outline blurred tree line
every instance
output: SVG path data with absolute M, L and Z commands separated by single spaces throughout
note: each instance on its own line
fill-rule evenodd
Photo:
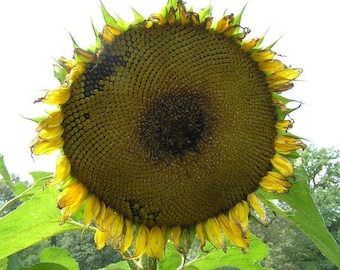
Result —
M 288 220 L 272 212 L 268 212 L 269 225 L 266 229 L 262 225 L 251 222 L 250 224 L 252 233 L 262 239 L 269 249 L 269 254 L 261 264 L 264 268 L 271 269 L 278 269 L 293 270 L 302 269 L 317 270 L 321 269 L 332 270 L 338 269 L 327 260 L 315 246 L 311 240 L 292 223 Z M 326 226 L 339 244 L 340 242 L 340 151 L 332 148 L 317 148 L 314 146 L 309 146 L 302 154 L 302 161 L 308 175 L 308 182 L 313 196 L 325 221 Z M 104 267 L 121 259 L 119 254 L 110 248 L 105 248 L 100 252 L 97 251 L 93 240 L 93 234 L 85 231 L 82 234 L 77 231 L 62 234 L 51 238 L 16 254 L 25 266 L 33 265 L 39 261 L 39 256 L 42 250 L 48 247 L 54 246 L 63 248 L 69 251 L 71 255 L 78 263 L 80 269 L 99 269 Z M 15 196 L 8 187 L 4 184 L 0 182 L 0 206 Z M 16 176 L 11 176 L 14 183 L 22 181 Z M 16 203 L 11 206 L 9 210 L 13 210 L 20 204 Z

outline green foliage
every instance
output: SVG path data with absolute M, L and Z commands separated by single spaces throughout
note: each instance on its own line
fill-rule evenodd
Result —
M 15 253 L 23 249 L 55 235 L 72 230 L 82 230 L 82 227 L 78 224 L 70 222 L 65 223 L 63 226 L 59 226 L 60 213 L 56 207 L 55 199 L 58 194 L 57 190 L 53 188 L 44 188 L 41 186 L 38 192 L 14 211 L 11 212 L 5 216 L 0 220 L 0 242 L 6 244 L 0 245 L 0 259 Z M 37 173 L 35 176 L 40 179 L 41 178 L 45 178 L 45 173 Z M 35 182 L 39 182 L 37 179 Z
M 243 254 L 239 248 L 235 247 L 230 247 L 225 254 L 222 250 L 215 249 L 211 246 L 207 245 L 206 249 L 211 249 L 211 252 L 203 252 L 195 259 L 187 264 L 184 268 L 186 270 L 211 269 L 221 269 L 221 267 L 236 267 L 242 269 L 256 270 L 265 269 L 258 263 L 268 254 L 268 250 L 261 240 L 254 236 L 251 236 L 251 247 L 247 254 Z

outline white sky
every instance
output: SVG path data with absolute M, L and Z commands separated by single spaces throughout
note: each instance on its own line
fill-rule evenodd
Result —
M 53 59 L 61 56 L 72 57 L 72 43 L 65 29 L 72 33 L 79 45 L 85 49 L 94 41 L 90 18 L 92 18 L 97 29 L 101 29 L 103 22 L 101 17 L 99 0 L 58 0 L 53 1 L 39 0 L 8 0 L 0 2 L 0 53 L 0 154 L 5 155 L 5 161 L 10 172 L 18 174 L 25 179 L 29 179 L 28 172 L 36 170 L 54 171 L 54 157 L 31 157 L 29 143 L 35 136 L 35 124 L 22 118 L 22 115 L 32 117 L 41 116 L 45 107 L 40 104 L 33 105 L 34 100 L 43 95 L 42 89 L 55 89 L 59 84 L 53 77 Z M 296 82 L 294 90 L 285 95 L 305 103 L 299 110 L 291 115 L 296 122 L 292 132 L 308 139 L 319 147 L 335 147 L 340 149 L 338 110 L 340 99 L 338 83 L 340 57 L 338 51 L 339 44 L 336 40 L 339 11 L 335 8 L 336 0 L 247 0 L 214 0 L 213 4 L 215 13 L 221 15 L 227 7 L 229 12 L 238 13 L 244 5 L 248 2 L 242 25 L 252 28 L 251 36 L 260 36 L 269 28 L 265 44 L 269 44 L 284 35 L 274 48 L 277 53 L 287 56 L 283 60 L 286 64 L 303 68 L 304 72 L 300 77 L 301 82 Z M 128 6 L 133 7 L 145 16 L 160 10 L 167 0 L 102 0 L 108 10 L 121 15 L 126 19 L 132 19 Z M 209 4 L 209 0 L 187 1 L 188 5 L 195 3 L 195 11 Z M 215 15 L 216 20 L 221 16 Z

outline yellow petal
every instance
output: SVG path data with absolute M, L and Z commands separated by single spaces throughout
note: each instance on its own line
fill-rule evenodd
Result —
M 114 213 L 113 216 L 113 221 L 111 225 L 110 232 L 111 238 L 112 236 L 112 241 L 111 245 L 115 250 L 123 237 L 124 221 L 124 219 L 122 215 L 117 213 Z
M 133 256 L 129 259 L 133 259 L 134 260 L 139 258 L 145 253 L 146 249 L 149 230 L 143 223 L 139 228 L 137 234 L 135 246 Z
M 104 202 L 103 201 L 99 201 L 100 207 L 99 212 L 95 219 L 95 224 L 98 229 L 103 230 L 104 226 L 104 222 L 106 214 L 106 206 Z
M 67 72 L 68 74 L 74 65 L 75 63 L 75 61 L 73 60 L 69 60 L 64 57 L 60 57 L 57 62 L 58 62 L 58 64 L 62 66 Z
M 250 204 L 255 211 L 256 212 L 263 223 L 263 224 L 267 226 L 266 213 L 262 203 L 259 197 L 253 192 L 253 193 L 248 194 L 247 199 Z
M 164 254 L 165 243 L 165 239 L 162 229 L 157 226 L 153 226 L 149 232 L 148 234 L 147 241 L 146 254 L 150 257 L 152 257 L 159 261 L 163 256 Z
M 294 176 L 293 167 L 290 161 L 282 156 L 278 154 L 275 154 L 273 158 L 271 158 L 271 162 L 274 168 L 280 172 L 283 175 L 287 177 L 290 176 Z
M 305 145 L 298 139 L 286 136 L 280 135 L 279 135 L 275 137 L 274 146 L 274 147 L 276 151 L 282 154 L 289 154 L 293 151 L 300 149 L 304 149 L 305 147 Z
M 271 75 L 267 76 L 266 79 L 267 83 L 270 84 L 277 82 L 284 81 L 282 82 L 291 81 L 295 79 L 302 73 L 302 69 L 295 68 L 297 69 L 290 68 L 286 68 L 286 69 L 276 72 Z
M 198 238 L 199 239 L 201 244 L 200 247 L 202 251 L 204 247 L 206 243 L 206 241 L 205 234 L 203 224 L 204 223 L 200 222 L 196 224 L 196 234 Z
M 181 230 L 180 226 L 176 226 L 171 229 L 171 239 L 173 243 L 173 244 L 178 251 L 180 248 L 181 232 Z
M 64 182 L 70 176 L 71 166 L 71 165 L 66 155 L 60 155 L 57 160 L 56 165 L 56 170 L 54 180 L 54 181 L 50 183 L 55 185 Z
M 68 185 L 57 198 L 58 203 L 58 207 L 60 208 L 62 213 L 61 222 L 62 223 L 78 211 L 84 201 L 87 194 L 87 190 L 79 181 L 75 180 L 75 181 Z
M 39 139 L 33 142 L 31 146 L 31 149 L 32 153 L 36 155 L 49 154 L 57 150 L 60 150 L 63 146 L 64 142 L 62 138 L 60 137 L 55 138 L 50 140 L 43 140 Z
M 100 203 L 98 199 L 95 195 L 92 195 L 86 199 L 84 210 L 84 224 L 85 228 L 88 228 L 90 225 L 96 218 L 100 211 L 101 207 L 100 208 Z
M 82 75 L 86 69 L 86 65 L 85 63 L 77 62 L 73 67 L 68 75 L 66 79 L 66 82 L 70 84 L 74 81 L 78 79 L 80 75 Z M 63 103 L 62 103 L 60 104 L 65 104 Z
M 233 14 L 230 14 L 223 17 L 217 22 L 216 29 L 215 29 L 217 33 L 221 33 L 224 32 L 232 26 L 234 19 L 234 18 Z
M 275 126 L 277 129 L 286 131 L 291 128 L 293 127 L 293 122 L 290 120 L 280 120 L 282 121 L 277 121 L 275 125 Z
M 108 45 L 112 45 L 115 38 L 115 36 L 121 35 L 122 33 L 122 31 L 109 25 L 105 25 L 101 34 L 101 37 L 104 42 Z
M 217 247 L 221 249 L 225 252 L 226 250 L 226 246 L 225 239 L 224 239 L 220 225 L 218 221 L 215 217 L 208 219 L 205 224 L 205 230 L 208 240 L 216 247 Z
M 180 21 L 182 25 L 184 25 L 188 23 L 189 22 L 186 11 L 184 4 L 180 1 L 178 1 L 178 6 L 177 6 L 180 17 Z
M 231 223 L 230 219 L 226 216 L 223 214 L 221 214 L 217 217 L 220 224 L 222 230 L 227 236 L 233 245 L 240 247 L 244 249 L 248 248 L 249 244 L 249 239 L 245 239 L 241 230 L 239 226 L 238 227 L 235 223 Z
M 197 26 L 201 25 L 200 24 L 199 14 L 198 14 L 194 12 L 190 12 L 188 13 L 189 17 L 189 18 L 193 25 Z
M 207 17 L 209 18 L 206 18 L 204 23 L 205 25 L 205 29 L 207 30 L 211 28 L 212 27 L 213 19 L 212 17 Z
M 280 61 L 275 59 L 273 60 L 268 60 L 261 62 L 259 62 L 258 66 L 260 70 L 264 71 L 262 72 L 267 72 L 274 73 L 282 70 L 286 68 L 286 66 Z
M 171 6 L 169 10 L 168 19 L 168 21 L 170 25 L 174 25 L 176 22 L 176 12 L 173 6 Z
M 166 23 L 166 19 L 160 14 L 152 14 L 149 16 L 149 20 L 153 21 L 155 20 L 157 21 L 159 25 L 165 25 Z
M 124 234 L 123 238 L 122 239 L 120 251 L 121 255 L 125 258 L 125 253 L 130 247 L 132 243 L 133 239 L 133 227 L 132 223 L 129 219 L 125 219 Z
M 59 137 L 63 134 L 64 130 L 62 126 L 56 126 L 52 127 L 46 127 L 40 130 L 40 133 L 39 131 L 38 135 L 40 138 L 48 140 L 51 139 L 58 137 Z
M 232 218 L 232 219 L 235 223 L 240 225 L 242 230 L 247 228 L 248 226 L 249 207 L 247 202 L 243 201 L 238 203 L 235 206 L 229 210 L 229 214 Z
M 288 192 L 288 191 L 292 184 L 286 180 L 286 179 L 282 174 L 274 172 L 269 171 L 266 176 L 262 177 L 262 178 L 259 183 L 262 189 L 265 191 L 269 192 L 284 193 Z
M 90 63 L 94 61 L 95 61 L 96 57 L 95 53 L 89 52 L 80 48 L 75 48 L 74 53 L 75 53 L 75 57 L 79 58 L 80 61 L 84 63 Z
M 63 120 L 63 113 L 60 111 L 55 111 L 51 113 L 50 113 L 47 118 L 41 121 L 38 125 L 36 129 L 36 132 L 40 132 L 43 128 L 60 126 L 60 125 Z
M 246 42 L 242 45 L 242 48 L 244 52 L 247 52 L 254 48 L 257 44 L 259 40 L 258 38 L 255 38 L 251 40 Z
M 95 234 L 94 239 L 96 246 L 97 250 L 101 250 L 105 247 L 106 241 L 108 237 L 108 232 L 106 231 L 102 231 L 97 229 Z
M 71 95 L 69 87 L 61 87 L 55 90 L 49 91 L 48 91 L 44 98 L 39 99 L 38 101 L 41 101 L 46 104 L 53 105 L 61 105 L 67 102 Z
M 264 61 L 274 59 L 272 58 L 276 55 L 273 51 L 269 50 L 258 50 L 260 51 L 256 51 L 251 54 L 251 58 L 255 61 L 258 62 L 262 62 Z

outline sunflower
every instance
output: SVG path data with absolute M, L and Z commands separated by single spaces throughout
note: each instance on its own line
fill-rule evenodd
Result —
M 249 246 L 248 216 L 252 213 L 266 225 L 265 210 L 256 192 L 261 189 L 267 192 L 286 193 L 293 183 L 294 173 L 291 159 L 297 156 L 296 150 L 305 147 L 300 139 L 288 132 L 294 122 L 289 118 L 288 100 L 279 94 L 294 87 L 292 82 L 300 75 L 301 69 L 286 67 L 270 47 L 260 48 L 262 39 L 246 39 L 250 30 L 240 25 L 242 12 L 237 16 L 225 15 L 214 24 L 210 6 L 198 12 L 189 11 L 181 0 L 170 0 L 161 11 L 146 18 L 134 11 L 135 20 L 132 24 L 113 18 L 102 5 L 102 11 L 106 24 L 101 32 L 94 28 L 97 44 L 85 51 L 74 42 L 74 58 L 70 60 L 61 57 L 58 61 L 61 85 L 36 101 L 56 106 L 37 126 L 37 137 L 31 144 L 32 154 L 39 155 L 60 150 L 54 180 L 47 184 L 56 185 L 62 190 L 57 200 L 62 224 L 84 205 L 84 226 L 96 225 L 95 242 L 99 251 L 106 245 L 118 250 L 125 259 L 138 259 L 144 254 L 158 260 L 162 258 L 166 242 L 170 240 L 179 251 L 186 254 L 196 234 L 203 250 L 207 241 L 225 251 L 227 243 L 240 247 L 245 253 Z

